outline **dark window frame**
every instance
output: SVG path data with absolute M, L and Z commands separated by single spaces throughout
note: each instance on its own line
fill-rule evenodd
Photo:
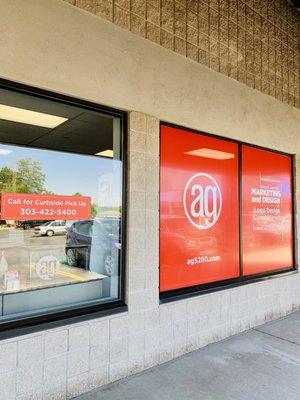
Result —
M 127 311 L 127 306 L 125 302 L 126 262 L 127 227 L 126 223 L 127 219 L 126 211 L 127 195 L 127 112 L 118 110 L 92 102 L 80 99 L 27 85 L 0 78 L 0 90 L 3 89 L 44 99 L 67 105 L 80 107 L 87 110 L 98 112 L 120 118 L 121 126 L 122 188 L 122 206 L 121 229 L 122 245 L 120 263 L 120 297 L 116 300 L 111 301 L 94 305 L 66 309 L 61 311 L 49 312 L 27 317 L 17 317 L 5 322 L 0 322 L 0 340 L 31 333 L 47 329 L 51 329 L 69 324 L 75 323 L 113 314 Z M 23 147 L 41 148 L 37 146 L 25 146 Z M 7 144 L 15 145 L 12 142 Z M 75 154 L 81 154 L 79 153 L 69 152 Z
M 286 152 L 280 151 L 230 138 L 219 135 L 193 129 L 183 126 L 163 121 L 160 121 L 160 150 L 161 148 L 161 128 L 165 126 L 215 138 L 237 144 L 239 155 L 238 173 L 239 211 L 239 256 L 240 275 L 239 277 L 208 283 L 160 292 L 160 282 L 159 286 L 160 303 L 165 303 L 218 291 L 253 283 L 280 277 L 298 274 L 297 236 L 296 207 L 296 194 L 295 190 L 296 176 L 296 169 L 295 154 L 291 154 Z M 291 181 L 292 203 L 292 221 L 293 265 L 285 269 L 274 270 L 255 274 L 247 276 L 242 275 L 242 212 L 242 159 L 241 154 L 243 145 L 287 156 L 291 159 Z M 159 270 L 160 268 L 160 248 L 159 250 Z M 161 165 L 161 150 L 160 152 L 160 167 Z M 161 188 L 159 185 L 159 195 L 161 192 Z M 159 227 L 159 236 L 160 234 L 160 225 Z

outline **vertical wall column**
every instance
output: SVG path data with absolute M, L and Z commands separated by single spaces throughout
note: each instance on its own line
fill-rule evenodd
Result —
M 128 152 L 128 175 L 127 196 L 128 204 L 127 215 L 128 219 L 127 256 L 127 286 L 126 299 L 129 309 L 130 328 L 136 336 L 140 331 L 144 336 L 143 350 L 137 346 L 135 350 L 131 353 L 129 344 L 129 368 L 130 372 L 155 365 L 159 362 L 159 274 L 159 138 L 159 120 L 144 114 L 132 111 L 129 115 Z M 129 341 L 142 344 L 142 337 L 134 336 Z M 144 354 L 144 366 L 139 358 L 136 363 L 132 362 L 131 356 L 140 358 Z

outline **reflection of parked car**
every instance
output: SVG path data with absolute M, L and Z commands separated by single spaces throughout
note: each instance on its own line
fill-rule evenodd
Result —
M 73 223 L 67 232 L 66 249 L 66 256 L 68 265 L 80 267 L 110 276 L 118 275 L 118 267 L 120 244 L 119 227 L 120 229 L 120 218 L 104 217 L 93 220 L 84 220 Z
M 184 216 L 176 215 L 161 215 L 161 252 L 168 255 L 163 262 L 172 268 L 179 263 L 185 263 L 188 254 L 190 258 L 202 256 L 213 256 L 220 255 L 221 250 L 216 237 L 205 234 L 204 236 L 203 231 L 192 228 L 187 230 L 185 226 L 186 220 Z M 174 251 L 169 251 L 170 247 Z
M 67 230 L 66 229 L 66 225 L 65 221 L 51 221 L 43 224 L 34 228 L 34 234 L 37 236 L 49 236 L 49 237 L 54 235 L 65 234 Z
M 23 221 L 20 221 L 19 226 L 20 227 L 24 229 L 24 230 L 36 227 L 41 225 L 47 222 L 51 222 L 52 221 L 38 220 L 27 220 Z

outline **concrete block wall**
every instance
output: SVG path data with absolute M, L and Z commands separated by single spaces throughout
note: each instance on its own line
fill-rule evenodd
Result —
M 162 363 L 209 344 L 299 309 L 300 305 L 300 275 L 295 275 L 275 278 L 270 280 L 160 305 L 159 296 L 159 119 L 137 112 L 130 112 L 129 117 L 128 172 L 128 230 L 126 300 L 130 311 L 117 315 L 100 318 L 86 322 L 3 341 L 0 344 L 0 392 L 5 400 L 25 400 L 34 399 L 52 400 L 69 399 L 93 389 Z
M 126 301 L 130 310 L 126 313 L 66 326 L 0 342 L 0 400 L 66 399 L 171 359 L 184 353 L 267 321 L 287 314 L 300 307 L 300 279 L 298 274 L 287 276 L 161 305 L 158 293 L 158 251 L 159 119 L 184 126 L 296 154 L 296 170 L 300 170 L 299 110 L 201 65 L 165 49 L 111 23 L 60 0 L 43 1 L 37 0 L 0 0 L 0 77 L 128 111 L 129 115 L 128 154 L 128 231 Z M 297 203 L 300 203 L 300 187 L 297 183 Z M 300 232 L 300 218 L 298 217 L 298 232 Z

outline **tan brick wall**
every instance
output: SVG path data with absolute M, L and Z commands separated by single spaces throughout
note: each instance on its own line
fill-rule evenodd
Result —
M 64 0 L 70 3 L 95 14 L 137 34 L 193 60 L 224 74 L 293 106 L 300 108 L 299 71 L 299 48 L 300 14 L 285 0 L 130 0 Z

